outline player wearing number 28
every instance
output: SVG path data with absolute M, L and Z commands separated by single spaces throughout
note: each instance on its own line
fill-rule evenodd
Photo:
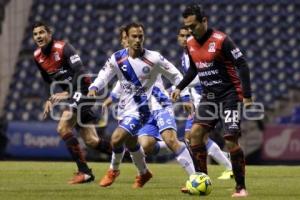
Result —
M 187 40 L 187 51 L 190 62 L 190 66 L 183 79 L 177 86 L 171 97 L 175 100 L 180 93 L 197 75 L 203 88 L 202 99 L 197 109 L 191 132 L 190 142 L 193 155 L 197 161 L 196 165 L 201 172 L 207 173 L 207 151 L 204 138 L 215 126 L 220 119 L 224 126 L 224 137 L 226 144 L 231 156 L 232 168 L 236 183 L 236 190 L 231 197 L 244 197 L 248 195 L 245 183 L 245 159 L 243 151 L 238 142 L 238 139 L 241 133 L 240 124 L 240 110 L 239 108 L 242 102 L 246 108 L 252 104 L 251 96 L 250 77 L 248 65 L 243 54 L 229 36 L 222 32 L 208 27 L 208 17 L 203 6 L 199 4 L 192 4 L 187 6 L 182 15 L 183 17 L 184 26 L 188 28 L 192 35 Z

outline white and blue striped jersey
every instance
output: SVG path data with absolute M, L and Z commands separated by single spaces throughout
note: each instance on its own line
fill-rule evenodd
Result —
M 172 105 L 172 103 L 168 93 L 165 88 L 162 80 L 161 75 L 159 75 L 155 83 L 153 88 L 151 97 L 150 98 L 149 105 L 151 109 L 151 111 L 159 110 Z M 112 90 L 110 95 L 113 100 L 113 102 L 117 102 L 121 103 L 121 101 L 119 101 L 122 95 L 122 90 L 123 92 L 120 82 L 118 80 L 116 84 Z M 121 105 L 120 105 L 121 107 L 123 106 Z
M 126 116 L 131 116 L 140 119 L 146 114 L 150 113 L 151 109 L 149 106 L 150 100 L 155 82 L 162 73 L 172 84 L 177 85 L 183 77 L 176 67 L 166 59 L 158 52 L 145 49 L 143 54 L 141 57 L 135 58 L 130 57 L 128 53 L 128 49 L 123 49 L 116 52 L 109 58 L 104 67 L 99 72 L 97 77 L 91 85 L 89 89 L 96 88 L 94 89 L 100 90 L 105 87 L 110 80 L 117 74 L 122 90 L 120 97 L 119 110 L 118 108 L 119 117 L 122 118 Z

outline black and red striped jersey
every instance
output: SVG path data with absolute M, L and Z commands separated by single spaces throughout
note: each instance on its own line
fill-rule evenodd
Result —
M 44 80 L 50 84 L 55 81 L 63 82 L 68 84 L 59 84 L 63 90 L 69 91 L 71 85 L 73 92 L 79 89 L 84 94 L 88 92 L 88 88 L 91 82 L 90 76 L 86 76 L 82 77 L 79 75 L 83 75 L 87 73 L 83 65 L 79 55 L 78 55 L 73 47 L 69 44 L 62 41 L 57 41 L 53 40 L 43 49 L 39 48 L 34 51 L 34 60 L 38 67 Z M 78 83 L 80 83 L 80 88 L 78 87 Z
M 222 99 L 230 95 L 232 97 L 240 100 L 244 97 L 248 98 L 251 97 L 250 78 L 248 66 L 244 57 L 240 50 L 227 35 L 219 31 L 211 29 L 210 29 L 200 38 L 196 38 L 193 36 L 189 37 L 187 41 L 187 48 L 191 63 L 190 62 L 190 67 L 184 78 L 177 88 L 182 89 L 198 74 L 203 90 L 203 96 L 209 96 L 209 98 Z

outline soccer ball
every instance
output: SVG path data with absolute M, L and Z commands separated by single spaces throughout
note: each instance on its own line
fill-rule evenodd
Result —
M 190 175 L 189 180 L 186 181 L 186 187 L 191 195 L 208 195 L 211 193 L 212 189 L 212 184 L 210 178 L 207 174 L 199 172 L 197 172 L 195 173 Z

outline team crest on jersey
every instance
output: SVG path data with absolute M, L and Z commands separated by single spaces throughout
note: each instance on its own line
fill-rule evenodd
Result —
M 214 33 L 212 37 L 216 38 L 217 39 L 222 39 L 224 37 L 222 35 L 218 33 Z
M 54 54 L 54 59 L 55 61 L 59 61 L 61 59 L 58 52 L 54 52 L 53 56 Z
M 208 52 L 213 52 L 211 53 L 216 52 L 216 43 L 215 42 L 211 42 L 208 47 Z
M 189 51 L 192 52 L 196 50 L 192 47 L 189 47 Z
M 142 69 L 142 70 L 144 74 L 148 74 L 150 72 L 150 68 L 148 66 L 144 66 Z
M 39 63 L 43 63 L 44 61 L 44 59 L 40 58 L 39 61 Z

